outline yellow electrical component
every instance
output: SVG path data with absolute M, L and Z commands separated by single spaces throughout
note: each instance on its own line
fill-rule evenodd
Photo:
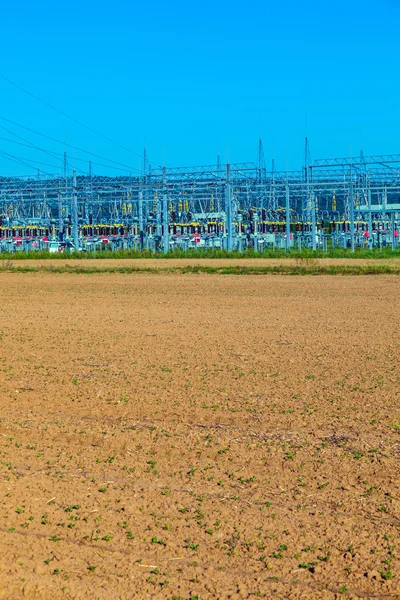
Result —
M 122 205 L 122 212 L 125 216 L 127 211 L 127 206 L 125 202 L 123 202 Z
M 337 206 L 336 201 L 336 197 L 335 192 L 332 197 L 332 210 L 335 211 Z
M 214 205 L 214 196 L 212 193 L 211 197 L 211 201 L 210 206 L 211 211 L 214 211 L 215 210 Z
M 185 212 L 188 212 L 189 207 L 188 200 L 185 200 Z
M 132 212 L 132 203 L 128 203 L 127 208 L 129 214 L 133 213 Z

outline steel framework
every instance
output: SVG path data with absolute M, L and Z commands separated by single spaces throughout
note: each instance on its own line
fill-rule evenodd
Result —
M 131 244 L 168 251 L 179 236 L 219 236 L 227 250 L 270 242 L 270 234 L 282 234 L 284 248 L 289 249 L 291 233 L 310 235 L 312 248 L 318 246 L 318 233 L 324 234 L 329 223 L 329 234 L 339 233 L 338 224 L 344 224 L 341 233 L 349 234 L 352 248 L 360 244 L 357 237 L 360 227 L 368 233 L 361 242 L 373 243 L 374 223 L 391 223 L 377 231 L 390 231 L 393 241 L 400 217 L 400 155 L 360 156 L 356 158 L 311 159 L 308 139 L 305 148 L 305 165 L 301 171 L 280 172 L 275 170 L 274 160 L 270 171 L 266 169 L 263 147 L 260 139 L 257 161 L 253 163 L 218 164 L 201 166 L 151 169 L 146 156 L 144 174 L 139 176 L 102 176 L 93 174 L 91 165 L 87 176 L 68 171 L 68 159 L 64 155 L 64 176 L 0 177 L 0 240 L 30 240 L 52 238 L 61 241 L 70 240 L 70 245 L 77 249 L 85 245 L 86 239 L 99 237 L 126 240 Z

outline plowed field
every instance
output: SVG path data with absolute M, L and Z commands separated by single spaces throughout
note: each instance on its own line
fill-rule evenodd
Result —
M 0 332 L 0 599 L 141 599 L 282 598 L 296 599 L 400 598 L 400 399 L 399 279 L 395 276 L 331 277 L 194 275 L 1 273 Z

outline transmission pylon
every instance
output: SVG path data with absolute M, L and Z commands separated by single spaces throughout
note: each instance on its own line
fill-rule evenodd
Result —
M 149 175 L 151 172 L 151 165 L 149 161 L 148 155 L 146 147 L 144 147 L 143 160 L 143 170 L 145 175 Z
M 362 148 L 360 151 L 360 173 L 358 182 L 358 186 L 359 188 L 360 186 L 362 195 L 365 201 L 366 204 L 367 202 L 367 193 L 366 189 L 368 184 L 368 180 L 367 165 Z
M 260 138 L 258 147 L 257 168 L 257 177 L 258 183 L 263 184 L 267 183 L 266 182 L 266 168 L 264 152 L 262 138 L 261 140 Z
M 305 148 L 304 161 L 303 174 L 305 186 L 305 190 L 303 194 L 303 201 L 302 205 L 303 221 L 307 222 L 311 222 L 312 186 L 312 164 L 310 148 L 308 137 L 305 137 Z

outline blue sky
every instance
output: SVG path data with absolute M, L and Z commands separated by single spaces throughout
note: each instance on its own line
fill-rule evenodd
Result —
M 314 0 L 275 2 L 252 0 L 245 2 L 154 2 L 148 3 L 116 0 L 111 3 L 72 0 L 67 3 L 22 0 L 2 7 L 0 46 L 2 55 L 0 74 L 132 151 L 127 152 L 57 113 L 0 79 L 0 116 L 76 146 L 126 165 L 120 168 L 135 170 L 142 167 L 140 157 L 146 144 L 152 164 L 171 166 L 215 163 L 219 153 L 223 162 L 255 161 L 259 137 L 263 138 L 267 167 L 274 156 L 278 170 L 297 169 L 302 166 L 306 131 L 310 140 L 312 157 L 357 155 L 362 145 L 365 154 L 400 152 L 399 73 L 399 49 L 400 3 L 394 0 L 318 2 Z M 0 119 L 1 126 L 54 153 L 68 152 L 69 163 L 86 170 L 89 155 L 41 137 Z M 28 164 L 54 174 L 62 168 L 61 159 L 0 139 L 0 151 L 24 158 Z M 30 174 L 32 169 L 8 160 L 0 153 L 0 174 Z M 22 141 L 12 134 L 0 128 L 0 137 Z M 108 170 L 94 164 L 94 172 L 103 173 Z

